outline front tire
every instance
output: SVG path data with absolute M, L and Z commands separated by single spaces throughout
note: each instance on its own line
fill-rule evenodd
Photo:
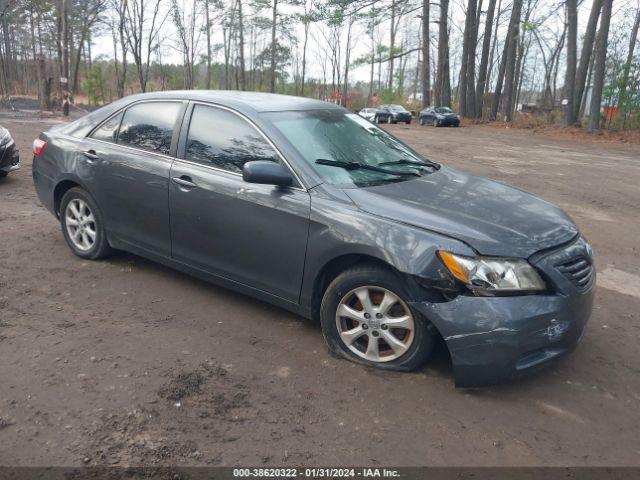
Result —
M 420 125 L 424 126 L 426 122 L 425 121 L 423 117 L 420 117 L 419 121 L 420 123 Z
M 432 325 L 410 306 L 402 283 L 392 271 L 371 265 L 364 265 L 347 270 L 339 275 L 328 287 L 322 300 L 320 313 L 323 335 L 330 349 L 336 354 L 356 362 L 382 369 L 401 371 L 412 371 L 422 366 L 431 354 L 434 343 L 434 331 Z
M 64 237 L 74 254 L 82 258 L 93 260 L 104 258 L 113 252 L 107 240 L 102 215 L 94 199 L 83 189 L 76 187 L 67 191 L 62 198 L 60 206 L 60 221 Z

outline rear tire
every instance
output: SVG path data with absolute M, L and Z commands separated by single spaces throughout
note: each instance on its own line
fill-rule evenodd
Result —
M 78 186 L 67 191 L 62 198 L 60 205 L 60 218 L 61 226 L 64 237 L 74 254 L 85 259 L 95 260 L 103 258 L 111 254 L 113 250 L 110 246 L 107 239 L 102 215 L 96 203 L 89 193 Z
M 4 178 L 7 177 L 8 173 L 9 172 L 1 171 L 0 172 L 0 178 Z
M 387 370 L 411 371 L 421 367 L 427 360 L 433 349 L 435 334 L 433 326 L 414 309 L 409 304 L 403 284 L 392 271 L 373 265 L 362 265 L 347 270 L 338 276 L 329 286 L 324 294 L 321 305 L 320 314 L 323 335 L 331 351 L 338 355 L 355 362 Z
M 419 124 L 423 126 L 425 125 L 425 121 L 423 117 L 420 117 L 419 122 L 421 123 Z

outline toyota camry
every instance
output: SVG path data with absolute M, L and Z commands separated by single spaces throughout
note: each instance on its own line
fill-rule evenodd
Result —
M 318 321 L 329 348 L 346 359 L 382 369 L 405 371 L 417 370 L 428 361 L 436 340 L 443 339 L 451 357 L 456 386 L 481 386 L 514 378 L 563 356 L 578 344 L 591 312 L 596 282 L 592 249 L 571 219 L 559 207 L 516 188 L 457 170 L 424 157 L 376 125 L 339 106 L 311 99 L 256 93 L 201 91 L 138 94 L 121 99 L 69 124 L 52 128 L 34 140 L 33 178 L 39 198 L 60 222 L 63 237 L 77 257 L 95 260 L 105 257 L 114 249 L 125 250 L 263 300 Z

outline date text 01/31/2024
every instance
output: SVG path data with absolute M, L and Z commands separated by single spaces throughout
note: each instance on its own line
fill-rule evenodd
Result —
M 233 470 L 233 478 L 295 478 L 299 477 L 304 478 L 355 478 L 359 477 L 366 478 L 391 478 L 400 476 L 398 470 L 383 468 L 237 468 Z

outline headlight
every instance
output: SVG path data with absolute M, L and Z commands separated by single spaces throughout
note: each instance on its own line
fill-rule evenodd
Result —
M 0 127 L 0 146 L 1 146 L 7 143 L 12 139 L 8 130 L 2 127 Z
M 439 251 L 440 258 L 454 277 L 462 282 L 474 292 L 481 294 L 519 293 L 541 291 L 546 289 L 546 284 L 534 268 L 524 259 L 492 257 L 468 257 L 444 251 Z

